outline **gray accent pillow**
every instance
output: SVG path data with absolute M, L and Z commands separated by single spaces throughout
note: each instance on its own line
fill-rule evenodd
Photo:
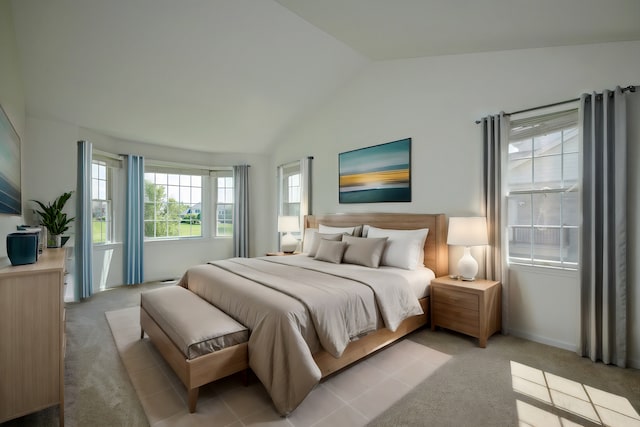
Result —
M 320 244 L 322 240 L 341 241 L 344 234 L 343 233 L 329 234 L 318 233 L 314 233 L 313 242 L 309 251 L 308 256 L 315 257 L 318 250 Z
M 348 245 L 343 258 L 344 263 L 363 265 L 364 266 L 374 268 L 378 268 L 384 251 L 388 237 L 374 238 L 368 238 L 356 237 L 345 235 L 342 240 L 344 242 Z
M 315 259 L 320 261 L 324 261 L 337 264 L 340 264 L 342 261 L 344 253 L 347 247 L 347 243 L 340 241 L 334 241 L 323 239 L 320 242 L 317 252 L 314 258 Z

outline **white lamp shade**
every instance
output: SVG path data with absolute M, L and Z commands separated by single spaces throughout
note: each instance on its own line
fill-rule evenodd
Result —
M 296 232 L 300 230 L 299 221 L 299 217 L 295 216 L 278 216 L 278 232 Z
M 486 217 L 451 217 L 449 220 L 449 224 L 447 244 L 451 245 L 466 246 L 464 247 L 488 245 Z

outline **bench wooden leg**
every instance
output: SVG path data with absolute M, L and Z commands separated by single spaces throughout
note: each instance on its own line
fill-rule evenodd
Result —
M 141 332 L 140 339 L 144 339 L 144 335 L 145 333 L 143 328 L 141 326 Z
M 188 392 L 188 404 L 190 414 L 195 412 L 198 398 L 199 391 L 199 387 L 195 387 L 197 388 L 189 389 Z

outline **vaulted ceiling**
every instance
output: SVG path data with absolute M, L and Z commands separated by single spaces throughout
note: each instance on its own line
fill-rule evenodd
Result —
M 267 152 L 289 125 L 349 81 L 372 61 L 450 54 L 634 40 L 640 40 L 640 1 L 632 0 L 276 0 L 13 0 L 12 7 L 29 115 L 58 120 L 126 139 L 211 152 Z

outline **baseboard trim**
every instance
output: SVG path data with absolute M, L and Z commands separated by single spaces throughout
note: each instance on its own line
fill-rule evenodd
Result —
M 509 329 L 508 334 L 531 341 L 559 348 L 577 353 L 578 349 L 578 345 L 576 344 L 559 341 L 550 339 L 521 331 L 517 330 Z M 632 358 L 627 358 L 627 367 L 629 368 L 640 369 L 640 359 Z
M 531 341 L 559 348 L 570 351 L 575 352 L 577 351 L 577 344 L 561 341 L 551 339 L 537 335 L 524 332 L 519 330 L 509 329 L 508 332 L 511 335 Z

